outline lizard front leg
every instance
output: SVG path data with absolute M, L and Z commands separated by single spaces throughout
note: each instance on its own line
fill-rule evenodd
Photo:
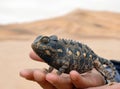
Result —
M 63 65 L 64 66 L 62 66 L 58 69 L 57 74 L 60 75 L 66 71 L 67 68 L 68 70 L 69 66 L 69 61 L 65 61 Z
M 48 73 L 52 72 L 54 68 L 51 66 L 50 65 L 48 69 L 45 69 L 45 72 Z

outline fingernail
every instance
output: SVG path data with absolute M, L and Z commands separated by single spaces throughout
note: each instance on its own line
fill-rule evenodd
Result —
M 57 79 L 57 78 L 54 74 L 48 73 L 46 76 L 46 80 L 51 83 L 53 84 Z
M 21 77 L 24 77 L 30 74 L 28 72 L 30 71 L 25 70 L 21 70 L 19 73 Z
M 77 72 L 73 70 L 73 71 L 70 72 L 71 79 L 73 80 L 77 80 L 78 72 Z

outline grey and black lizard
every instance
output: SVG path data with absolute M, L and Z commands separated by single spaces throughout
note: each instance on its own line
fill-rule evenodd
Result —
M 114 79 L 116 72 L 116 70 L 113 64 L 108 60 L 104 58 L 100 57 L 96 54 L 86 45 L 79 42 L 78 42 L 71 40 L 62 39 L 58 39 L 58 37 L 54 35 L 50 36 L 38 36 L 34 41 L 32 44 L 32 48 L 36 54 L 40 57 L 50 66 L 48 70 L 50 73 L 54 68 L 58 70 L 57 73 L 58 74 L 60 75 L 62 73 L 68 73 L 68 75 L 71 70 L 75 70 L 81 74 L 82 73 L 84 73 L 90 71 L 94 68 L 104 76 L 107 82 L 112 82 L 116 81 Z M 106 67 L 108 67 L 112 70 L 110 71 L 106 70 L 105 66 Z

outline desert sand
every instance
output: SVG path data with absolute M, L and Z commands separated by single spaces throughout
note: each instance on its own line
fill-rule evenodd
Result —
M 120 13 L 104 12 L 86 11 L 82 10 L 78 10 L 76 11 L 71 13 L 64 16 L 59 17 L 47 20 L 33 22 L 29 23 L 15 24 L 4 25 L 0 25 L 0 71 L 1 69 L 0 76 L 0 89 L 42 89 L 37 83 L 21 78 L 19 75 L 20 70 L 33 68 L 39 68 L 41 69 L 45 67 L 49 67 L 44 63 L 42 63 L 34 61 L 29 58 L 29 53 L 32 49 L 31 48 L 31 44 L 34 38 L 38 35 L 43 34 L 48 35 L 55 34 L 59 36 L 59 37 L 63 37 L 69 39 L 73 39 L 88 45 L 89 47 L 93 49 L 95 53 L 96 53 L 100 56 L 105 58 L 110 59 L 120 60 Z
M 27 69 L 32 68 L 32 69 L 36 68 L 40 68 L 41 69 L 45 67 L 47 68 L 48 67 L 47 64 L 42 63 L 34 61 L 29 58 L 29 52 L 32 50 L 30 46 L 32 42 L 32 40 L 30 41 L 10 41 L 0 42 L 0 51 L 1 49 L 0 56 L 0 61 L 1 59 L 0 66 L 1 73 L 0 80 L 0 89 L 41 89 L 39 85 L 38 84 L 31 81 L 26 80 L 20 77 L 19 75 L 19 71 L 23 69 Z M 80 41 L 88 45 L 99 55 L 105 58 L 112 59 L 120 59 L 120 50 L 119 45 L 120 47 L 120 41 L 112 39 L 96 39 L 90 40 L 92 39 L 81 39 Z

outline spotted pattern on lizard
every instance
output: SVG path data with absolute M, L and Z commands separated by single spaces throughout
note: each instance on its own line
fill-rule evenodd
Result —
M 108 60 L 104 58 L 100 57 L 96 54 L 86 45 L 79 42 L 78 42 L 71 40 L 62 39 L 58 39 L 58 37 L 54 35 L 50 35 L 52 36 L 38 36 L 34 41 L 32 44 L 32 48 L 36 54 L 40 57 L 50 66 L 48 70 L 50 72 L 52 72 L 54 68 L 58 70 L 57 73 L 57 74 L 61 75 L 59 74 L 65 73 L 70 74 L 68 73 L 72 70 L 75 70 L 81 74 L 82 73 L 84 73 L 90 71 L 94 68 L 104 76 L 107 82 L 112 82 L 116 81 L 114 79 L 116 72 L 116 70 L 113 64 Z M 108 67 L 112 70 L 110 71 L 106 70 L 106 67 Z

